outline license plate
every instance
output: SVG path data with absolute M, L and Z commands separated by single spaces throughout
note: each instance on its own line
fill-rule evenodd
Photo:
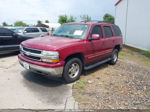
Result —
M 28 63 L 24 62 L 23 63 L 24 68 L 29 69 L 30 67 Z

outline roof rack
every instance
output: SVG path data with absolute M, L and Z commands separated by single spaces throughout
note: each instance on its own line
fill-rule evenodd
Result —
M 103 23 L 108 23 L 113 24 L 113 23 L 102 21 L 96 20 L 92 20 L 90 21 L 80 21 L 82 22 L 86 22 L 84 23 L 88 22 L 92 22 Z

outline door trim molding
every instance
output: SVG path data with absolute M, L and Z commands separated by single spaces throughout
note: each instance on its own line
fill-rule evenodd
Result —
M 113 51 L 106 51 L 108 52 L 97 54 L 98 55 L 89 56 L 88 59 L 94 58 L 99 56 L 111 53 Z

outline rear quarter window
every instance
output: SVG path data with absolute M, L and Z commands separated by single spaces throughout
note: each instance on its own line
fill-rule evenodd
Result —
M 40 28 L 42 32 L 48 32 L 46 28 Z
M 115 25 L 112 26 L 115 33 L 115 36 L 122 36 L 122 35 L 121 31 L 119 27 Z

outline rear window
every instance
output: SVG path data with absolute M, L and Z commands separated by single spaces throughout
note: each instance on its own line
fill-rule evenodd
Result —
M 122 36 L 122 35 L 121 31 L 119 27 L 115 25 L 112 26 L 115 33 L 115 36 Z
M 113 36 L 111 29 L 109 26 L 104 26 L 104 30 L 105 32 L 106 38 L 109 38 Z
M 42 32 L 48 32 L 46 28 L 40 28 Z

